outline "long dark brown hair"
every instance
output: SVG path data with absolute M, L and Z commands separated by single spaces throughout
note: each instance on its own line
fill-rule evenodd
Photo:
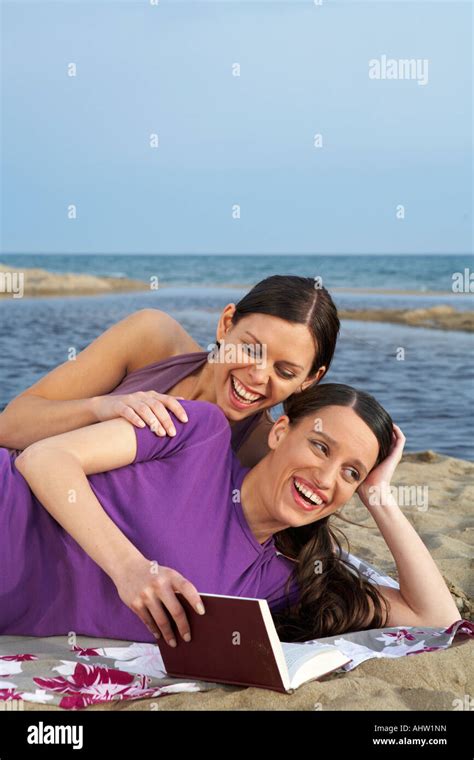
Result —
M 351 631 L 385 627 L 389 610 L 378 590 L 347 560 L 341 556 L 342 546 L 335 531 L 339 531 L 349 547 L 347 537 L 331 524 L 334 514 L 310 524 L 300 527 L 290 527 L 274 534 L 276 549 L 289 558 L 296 560 L 294 569 L 285 587 L 286 603 L 284 608 L 272 614 L 280 639 L 284 641 L 304 641 Z M 337 406 L 350 407 L 365 422 L 375 435 L 379 444 L 379 452 L 376 464 L 383 460 L 389 452 L 392 440 L 393 423 L 390 416 L 376 400 L 369 394 L 346 385 L 325 383 L 321 385 L 314 384 L 304 391 L 293 394 L 284 402 L 284 411 L 293 425 L 306 416 L 310 415 L 327 406 Z M 295 578 L 298 586 L 298 602 L 291 607 L 288 593 Z M 318 559 L 321 563 L 322 573 L 315 572 L 315 563 Z M 369 597 L 373 604 L 373 613 L 370 618 Z
M 232 321 L 235 325 L 245 316 L 255 313 L 260 313 L 278 317 L 287 321 L 306 325 L 310 331 L 315 345 L 315 356 L 309 374 L 314 374 L 323 365 L 328 370 L 333 357 L 340 325 L 336 307 L 328 291 L 323 287 L 318 285 L 314 278 L 289 275 L 273 275 L 259 282 L 237 303 Z

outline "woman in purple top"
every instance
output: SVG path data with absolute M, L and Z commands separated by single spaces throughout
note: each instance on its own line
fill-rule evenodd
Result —
M 269 434 L 269 452 L 253 469 L 242 467 L 232 450 L 229 424 L 219 406 L 203 402 L 183 401 L 190 422 L 176 422 L 176 437 L 157 437 L 148 427 L 136 428 L 124 419 L 115 419 L 32 443 L 19 457 L 0 449 L 0 634 L 53 635 L 74 633 L 144 641 L 161 634 L 173 645 L 169 613 L 185 641 L 189 636 L 189 625 L 176 593 L 181 592 L 199 612 L 200 592 L 266 598 L 272 608 L 280 635 L 287 640 L 306 640 L 332 632 L 379 626 L 386 619 L 389 625 L 450 625 L 457 617 L 454 602 L 425 546 L 385 489 L 401 456 L 405 438 L 373 397 L 343 385 L 322 385 L 293 396 Z M 340 556 L 340 546 L 328 523 L 331 515 L 345 504 L 356 490 L 376 521 L 396 561 L 400 577 L 400 591 L 379 588 L 353 574 Z
M 156 309 L 144 309 L 115 324 L 72 360 L 65 362 L 10 402 L 0 417 L 0 446 L 21 450 L 38 440 L 101 421 L 123 417 L 138 426 L 147 424 L 159 435 L 175 435 L 175 428 L 170 412 L 185 423 L 186 417 L 178 398 L 210 401 L 220 407 L 232 427 L 232 445 L 243 465 L 252 466 L 268 451 L 267 437 L 273 421 L 267 411 L 292 394 L 320 380 L 327 373 L 334 353 L 339 326 L 336 308 L 329 294 L 317 278 L 275 275 L 260 282 L 236 304 L 228 304 L 220 315 L 215 337 L 221 349 L 204 351 L 179 324 L 167 314 Z

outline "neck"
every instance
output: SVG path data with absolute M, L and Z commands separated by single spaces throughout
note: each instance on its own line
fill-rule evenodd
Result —
M 216 399 L 214 373 L 214 365 L 207 360 L 196 376 L 192 387 L 187 398 L 190 400 L 201 400 L 216 403 Z
M 194 383 L 189 392 L 187 398 L 190 400 L 198 400 L 216 403 L 217 399 L 215 391 L 215 381 L 214 364 L 208 361 L 207 360 L 194 379 Z M 236 420 L 228 420 L 229 424 L 232 428 L 236 424 Z
M 265 457 L 246 474 L 241 486 L 241 505 L 246 520 L 257 541 L 262 544 L 275 533 L 289 526 L 275 520 L 267 506 L 272 495 L 265 491 L 265 484 L 272 483 L 268 469 L 268 457 Z

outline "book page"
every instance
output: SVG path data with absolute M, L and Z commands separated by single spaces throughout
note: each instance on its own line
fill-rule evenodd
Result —
M 305 663 L 313 659 L 317 656 L 324 653 L 330 653 L 335 651 L 339 652 L 338 648 L 332 645 L 312 644 L 310 645 L 302 643 L 289 643 L 281 642 L 282 647 L 291 681 L 299 668 Z

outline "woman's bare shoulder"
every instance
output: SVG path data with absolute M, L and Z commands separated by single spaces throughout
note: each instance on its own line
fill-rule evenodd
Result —
M 134 313 L 129 318 L 136 322 L 137 329 L 135 334 L 139 344 L 134 352 L 135 360 L 132 365 L 128 367 L 126 371 L 131 372 L 142 367 L 169 357 L 184 353 L 203 350 L 192 338 L 178 321 L 166 312 L 156 308 L 145 308 Z

